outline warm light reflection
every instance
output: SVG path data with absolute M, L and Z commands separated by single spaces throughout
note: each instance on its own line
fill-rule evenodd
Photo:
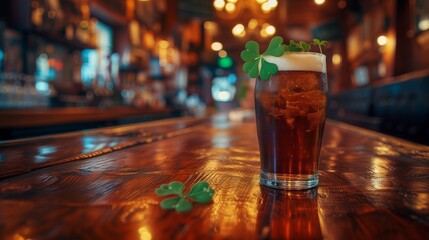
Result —
M 80 22 L 80 26 L 85 29 L 88 28 L 89 24 L 89 22 L 85 20 L 83 20 Z
M 251 19 L 248 24 L 248 28 L 252 30 L 254 30 L 258 25 L 259 24 L 257 20 L 255 19 Z
M 244 226 L 243 230 L 247 232 L 254 231 L 255 226 L 257 223 L 260 197 L 260 187 L 258 183 L 259 181 L 256 175 L 252 180 L 238 172 L 237 171 L 237 176 L 228 176 L 234 179 L 229 180 L 229 184 L 223 188 L 219 188 L 218 192 L 214 196 L 213 201 L 217 204 L 212 204 L 209 216 L 210 223 L 218 226 L 222 230 L 219 234 L 219 238 L 225 238 L 225 236 L 231 236 L 237 232 L 237 225 Z M 231 189 L 240 189 L 240 193 L 246 193 L 246 196 L 252 196 L 243 201 L 237 201 L 241 195 L 238 196 L 230 193 Z M 239 216 L 246 216 L 246 221 L 245 221 Z M 225 175 L 221 177 L 226 177 Z
M 267 26 L 265 30 L 268 35 L 272 35 L 275 34 L 276 30 L 276 28 L 274 26 L 270 25 L 268 26 Z
M 228 119 L 233 122 L 241 122 L 248 118 L 252 118 L 250 117 L 254 116 L 254 112 L 250 110 L 235 110 L 237 111 L 232 111 L 228 113 Z M 243 153 L 249 153 L 246 151 L 244 152 L 240 149 L 236 149 L 233 151 Z M 248 160 L 246 155 L 245 159 L 247 159 Z M 259 157 L 257 160 L 259 161 Z M 232 149 L 231 150 L 232 152 Z
M 332 58 L 332 62 L 334 65 L 338 65 L 341 64 L 342 59 L 341 56 L 342 55 L 337 54 L 333 54 Z
M 385 180 L 389 171 L 388 170 L 389 165 L 388 167 L 389 162 L 386 159 L 377 157 L 373 157 L 372 159 L 371 157 L 371 171 L 375 174 L 370 179 L 372 186 L 377 189 L 381 189 L 387 187 L 389 186 L 385 186 Z
M 425 19 L 423 19 L 419 21 L 418 26 L 419 30 L 424 31 L 429 29 L 429 18 Z
M 140 228 L 139 229 L 140 239 L 143 240 L 150 240 L 152 239 L 152 235 L 148 229 L 147 227 L 142 227 Z
M 265 29 L 261 29 L 260 31 L 260 35 L 265 38 L 266 37 L 268 37 L 268 35 Z
M 263 23 L 262 29 L 260 31 L 260 35 L 263 37 L 267 37 L 273 35 L 276 31 L 275 27 L 269 24 L 265 23 L 264 25 Z
M 159 47 L 162 48 L 168 48 L 169 46 L 169 42 L 165 40 L 161 40 L 159 43 Z
M 232 34 L 237 37 L 241 37 L 245 36 L 245 29 L 243 24 L 238 24 L 234 26 L 232 30 Z
M 229 13 L 231 13 L 235 11 L 236 9 L 236 7 L 234 3 L 229 2 L 229 4 L 228 2 L 225 6 L 225 10 Z
M 314 1 L 317 5 L 321 5 L 325 3 L 325 0 L 314 0 Z
M 214 30 L 216 27 L 216 23 L 210 21 L 206 21 L 205 23 L 204 21 L 204 28 L 208 30 Z
M 226 57 L 227 56 L 227 52 L 225 50 L 221 50 L 218 52 L 218 56 L 221 58 Z
M 25 238 L 19 234 L 17 233 L 13 235 L 11 239 L 14 240 L 24 240 L 27 238 Z
M 269 4 L 267 3 L 269 2 L 265 2 L 265 3 L 261 5 L 261 8 L 264 13 L 266 13 L 272 10 L 271 9 L 271 8 Z
M 377 42 L 379 46 L 383 46 L 387 44 L 388 40 L 386 36 L 384 35 L 382 35 L 377 38 Z
M 387 68 L 385 62 L 381 61 L 378 65 L 377 67 L 378 75 L 382 77 L 384 77 L 385 76 L 387 72 Z
M 215 0 L 213 3 L 213 5 L 217 11 L 218 9 L 219 11 L 223 9 L 225 5 L 225 1 L 223 0 Z
M 258 3 L 261 4 L 261 9 L 264 13 L 268 13 L 273 10 L 278 6 L 278 1 L 276 0 L 271 0 L 265 1 L 267 0 L 261 1 L 259 1 L 257 0 Z
M 328 231 L 330 224 L 330 223 L 327 219 L 325 211 L 325 207 L 323 206 L 323 202 L 321 205 L 318 201 L 318 217 L 320 225 L 320 226 L 322 233 L 326 233 L 330 232 Z
M 418 210 L 424 210 L 429 208 L 429 194 L 427 193 L 417 193 L 414 204 L 414 207 Z
M 386 156 L 399 156 L 400 154 L 396 151 L 393 149 L 388 145 L 381 143 L 375 146 L 374 145 L 374 150 L 377 155 Z
M 268 6 L 272 9 L 276 8 L 278 5 L 278 1 L 276 0 L 268 0 L 267 3 Z
M 277 191 L 262 188 L 262 198 L 261 205 L 266 207 L 261 207 L 261 210 L 258 214 L 258 220 L 257 227 L 259 232 L 263 239 L 269 238 L 272 239 L 312 239 L 321 237 L 322 231 L 321 224 L 319 220 L 320 216 L 318 210 L 317 190 L 301 191 L 291 191 L 282 193 L 281 191 Z
M 211 45 L 211 49 L 214 51 L 218 51 L 222 50 L 223 46 L 222 43 L 218 42 L 213 42 Z

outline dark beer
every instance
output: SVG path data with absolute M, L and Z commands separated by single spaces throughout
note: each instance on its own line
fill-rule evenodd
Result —
M 296 189 L 312 187 L 318 184 L 317 174 L 320 150 L 325 120 L 326 95 L 327 89 L 326 74 L 322 72 L 310 71 L 280 71 L 267 81 L 257 79 L 255 91 L 255 104 L 257 128 L 259 141 L 261 164 L 261 183 L 275 187 Z

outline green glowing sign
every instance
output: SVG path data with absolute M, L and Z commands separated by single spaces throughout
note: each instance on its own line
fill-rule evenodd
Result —
M 228 56 L 222 58 L 218 58 L 218 65 L 222 68 L 228 68 L 232 66 L 233 62 L 232 58 L 231 58 Z

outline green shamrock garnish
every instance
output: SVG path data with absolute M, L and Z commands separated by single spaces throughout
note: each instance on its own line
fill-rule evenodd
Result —
M 289 52 L 301 52 L 301 49 L 299 44 L 292 40 L 291 40 L 289 45 L 286 45 L 286 50 Z
M 245 50 L 241 52 L 241 59 L 245 62 L 243 66 L 243 71 L 249 74 L 250 77 L 255 78 L 259 76 L 261 80 L 268 80 L 270 77 L 278 72 L 278 66 L 265 60 L 264 57 L 269 56 L 280 57 L 286 52 L 307 52 L 311 51 L 311 45 L 317 45 L 319 48 L 321 54 L 323 49 L 321 47 L 326 45 L 328 41 L 322 41 L 318 39 L 313 39 L 313 42 L 309 44 L 303 41 L 297 42 L 291 40 L 288 45 L 283 44 L 283 37 L 277 36 L 272 38 L 266 51 L 262 54 L 259 53 L 259 45 L 256 41 L 251 41 L 247 42 L 245 46 Z
M 262 55 L 259 52 L 259 45 L 256 41 L 251 41 L 247 42 L 245 46 L 245 50 L 241 52 L 241 58 L 245 62 L 243 66 L 243 71 L 249 74 L 250 77 L 255 78 L 258 76 L 263 80 L 267 80 L 273 75 L 277 73 L 278 69 L 277 65 L 266 61 L 264 58 L 266 56 L 272 56 L 279 57 L 283 55 L 286 50 L 286 47 L 283 43 L 283 37 L 277 36 L 271 40 L 267 49 Z
M 322 40 L 317 39 L 313 39 L 313 43 L 311 44 L 316 45 L 319 47 L 320 53 L 322 53 L 322 49 L 321 47 L 326 45 L 328 42 L 324 40 L 320 41 Z
M 303 52 L 307 52 L 311 50 L 311 45 L 303 41 L 300 41 L 299 44 L 300 48 Z
M 203 203 L 209 203 L 212 199 L 214 192 L 214 190 L 210 187 L 208 183 L 203 181 L 195 184 L 189 192 L 185 195 L 183 195 L 184 184 L 180 182 L 172 182 L 169 184 L 164 184 L 159 188 L 155 191 L 158 196 L 177 195 L 176 197 L 168 198 L 163 200 L 160 204 L 161 208 L 168 210 L 174 209 L 178 212 L 186 212 L 192 210 L 192 202 Z
M 289 45 L 286 45 L 286 52 L 307 52 L 311 50 L 311 45 L 303 41 L 301 41 L 298 43 L 292 40 L 291 40 Z

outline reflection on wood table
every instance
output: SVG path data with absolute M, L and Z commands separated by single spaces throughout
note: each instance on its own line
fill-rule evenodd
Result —
M 429 232 L 429 147 L 412 143 L 334 121 L 327 120 L 321 157 L 320 172 L 320 186 L 313 190 L 288 192 L 268 188 L 259 185 L 259 154 L 254 119 L 237 120 L 238 113 L 228 115 L 219 115 L 203 120 L 178 119 L 159 122 L 160 126 L 140 124 L 128 127 L 126 131 L 129 137 L 121 138 L 121 144 L 134 143 L 125 147 L 103 152 L 110 144 L 101 145 L 100 154 L 78 158 L 85 148 L 84 136 L 77 134 L 69 144 L 69 150 L 64 147 L 54 148 L 56 158 L 48 159 L 52 164 L 40 166 L 29 163 L 38 159 L 44 146 L 63 146 L 65 140 L 59 136 L 54 143 L 41 141 L 36 144 L 13 143 L 1 145 L 0 170 L 6 165 L 9 169 L 0 180 L 0 239 L 23 239 L 144 239 L 267 239 L 291 238 L 296 239 L 370 239 L 377 238 L 426 239 Z M 208 181 L 215 192 L 212 204 L 196 204 L 191 212 L 184 213 L 162 210 L 159 205 L 163 198 L 156 196 L 154 190 L 162 184 L 174 181 L 184 182 L 187 190 L 197 181 Z M 19 164 L 13 168 L 10 162 L 11 156 L 16 163 L 33 165 L 25 172 Z M 100 133 L 93 136 L 95 142 L 102 142 L 107 135 Z M 163 136 L 152 141 L 139 141 L 150 136 Z M 26 154 L 19 155 L 20 149 Z

